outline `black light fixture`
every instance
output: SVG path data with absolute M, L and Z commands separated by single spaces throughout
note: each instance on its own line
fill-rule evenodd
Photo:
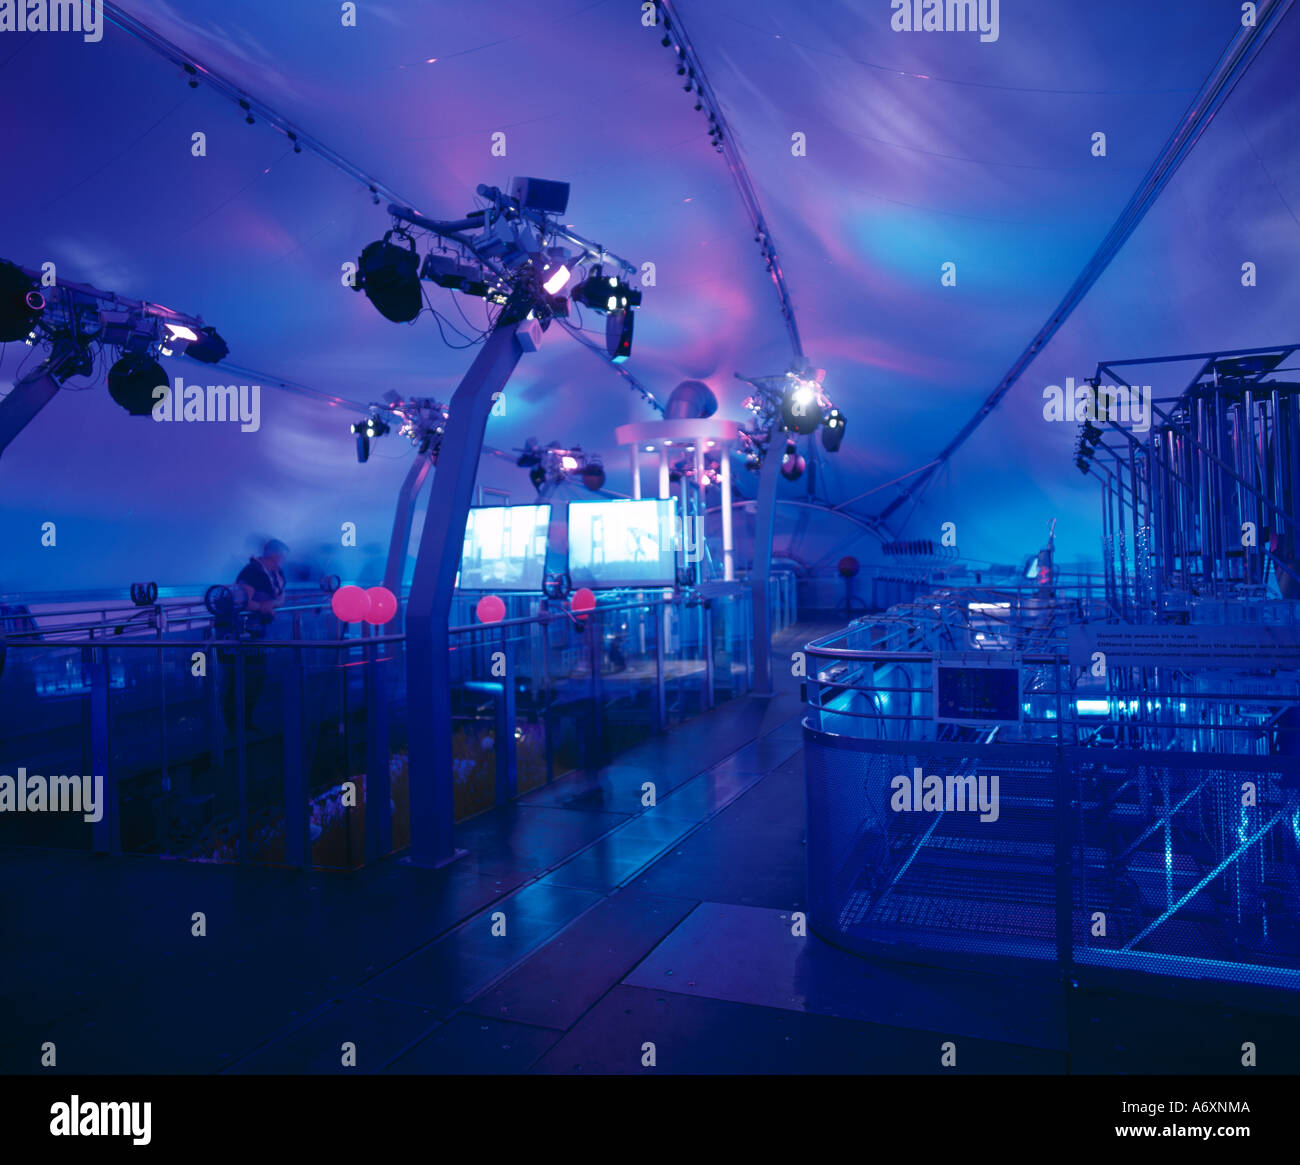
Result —
M 107 379 L 109 393 L 113 400 L 133 416 L 149 416 L 158 400 L 154 390 L 160 386 L 170 391 L 170 382 L 164 369 L 146 351 L 126 354 L 110 368 Z
M 185 349 L 185 354 L 201 362 L 212 364 L 218 363 L 229 354 L 229 347 L 213 327 L 202 327 L 199 332 L 199 338 L 188 343 Z
M 530 480 L 536 489 L 540 492 L 547 478 L 547 474 L 545 469 L 540 463 L 531 469 L 529 474 Z
M 606 480 L 606 475 L 600 460 L 593 457 L 589 457 L 586 464 L 582 469 L 581 474 L 582 481 L 585 487 L 593 492 L 597 492 L 604 487 Z
M 620 364 L 626 361 L 630 356 L 634 326 L 634 314 L 630 309 L 608 314 L 606 321 L 606 342 L 607 352 L 613 363 Z
M 352 425 L 351 430 L 356 439 L 358 463 L 365 464 L 370 456 L 370 444 L 372 439 L 376 439 L 390 432 L 390 425 L 383 420 L 378 414 L 373 413 L 367 418 Z
M 598 312 L 613 313 L 640 307 L 642 300 L 642 293 L 617 277 L 604 275 L 602 267 L 598 265 L 572 293 L 573 300 Z
M 826 451 L 832 453 L 838 451 L 844 435 L 846 424 L 844 414 L 837 408 L 831 408 L 826 414 L 821 432 L 822 442 Z
M 797 451 L 794 441 L 788 440 L 781 465 L 781 474 L 787 481 L 797 481 L 802 475 L 806 466 L 805 460 Z
M 0 342 L 9 342 L 23 339 L 30 334 L 45 307 L 45 300 L 34 281 L 16 265 L 6 261 L 0 261 Z
M 816 430 L 822 419 L 817 387 L 815 383 L 796 378 L 791 380 L 782 395 L 781 414 L 783 425 L 787 430 L 801 434 L 810 434 Z
M 355 290 L 363 290 L 370 301 L 383 316 L 393 322 L 404 323 L 413 321 L 421 312 L 422 296 L 419 279 L 419 258 L 416 252 L 414 239 L 403 235 L 410 247 L 405 248 L 388 240 L 395 233 L 389 230 L 382 240 L 368 245 L 360 254 Z

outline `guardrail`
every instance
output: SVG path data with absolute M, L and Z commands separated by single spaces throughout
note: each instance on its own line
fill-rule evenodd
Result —
M 1020 672 L 1021 696 L 1015 721 L 950 723 L 935 714 L 935 667 L 992 655 L 970 638 L 971 624 L 904 628 L 905 614 L 892 612 L 889 622 L 867 619 L 805 647 L 809 924 L 826 940 L 859 952 L 959 965 L 1009 957 L 1055 960 L 1070 975 L 1089 967 L 1300 987 L 1300 674 L 1229 675 L 1213 672 L 1119 669 L 1102 681 L 1069 663 L 1060 626 L 1040 636 L 1031 625 L 1009 618 L 1002 662 L 1013 659 Z M 962 596 L 949 595 L 937 604 L 954 610 Z M 1048 649 L 1022 650 L 1037 639 Z
M 0 813 L 0 839 L 6 842 L 317 868 L 355 868 L 406 846 L 409 781 L 406 760 L 405 637 L 368 628 L 341 637 L 338 620 L 314 607 L 279 614 L 292 639 L 227 640 L 155 628 L 150 636 L 13 637 L 0 681 L 0 775 L 95 774 L 103 779 L 103 812 L 96 822 L 72 812 Z M 749 591 L 734 585 L 696 594 L 649 593 L 577 616 L 556 608 L 518 615 L 495 624 L 469 623 L 452 628 L 458 820 L 531 790 L 574 768 L 596 767 L 643 738 L 750 689 Z

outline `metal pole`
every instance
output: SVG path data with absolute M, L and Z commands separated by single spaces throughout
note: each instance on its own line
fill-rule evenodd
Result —
M 420 490 L 433 466 L 432 458 L 426 454 L 420 454 L 409 469 L 398 496 L 384 576 L 384 586 L 397 597 L 400 605 L 402 585 L 416 504 Z
M 751 584 L 753 596 L 754 694 L 761 697 L 774 695 L 771 659 L 771 620 L 769 590 L 778 483 L 782 457 L 779 435 L 774 431 L 769 436 L 765 455 L 761 466 L 755 527 Z
M 522 355 L 515 333 L 528 312 L 528 304 L 511 300 L 450 401 L 448 422 L 440 454 L 441 471 L 436 475 L 428 505 L 407 610 L 407 675 L 409 722 L 411 863 L 439 867 L 460 856 L 453 845 L 455 775 L 452 749 L 449 614 L 478 463 L 494 393 L 503 389 Z
M 724 445 L 720 455 L 721 517 L 723 552 L 724 580 L 729 582 L 735 579 L 732 501 L 732 482 L 730 449 Z

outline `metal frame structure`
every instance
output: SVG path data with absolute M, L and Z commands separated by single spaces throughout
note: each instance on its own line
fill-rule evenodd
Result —
M 1146 621 L 1165 612 L 1188 610 L 1191 605 L 1237 598 L 1265 598 L 1271 579 L 1285 597 L 1300 595 L 1296 516 L 1300 511 L 1300 381 L 1271 380 L 1300 349 L 1294 345 L 1099 362 L 1093 386 L 1102 436 L 1089 454 L 1085 443 L 1079 467 L 1101 481 L 1105 583 L 1111 611 L 1131 621 Z M 1151 432 L 1137 435 L 1106 407 L 1105 390 L 1113 386 L 1130 394 L 1150 388 L 1132 384 L 1133 369 L 1196 361 L 1196 373 L 1177 397 L 1151 399 Z

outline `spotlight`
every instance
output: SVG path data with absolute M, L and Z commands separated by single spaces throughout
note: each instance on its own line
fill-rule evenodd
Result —
M 816 386 L 808 381 L 793 379 L 782 395 L 781 413 L 783 424 L 786 429 L 800 434 L 809 434 L 816 430 L 821 420 L 821 413 L 818 404 Z
M 846 423 L 843 413 L 838 408 L 833 408 L 826 414 L 821 433 L 823 446 L 827 452 L 836 452 L 839 448 L 844 435 Z
M 519 467 L 533 467 L 539 465 L 541 461 L 541 455 L 536 438 L 531 437 L 526 440 L 525 444 L 516 462 Z
M 368 245 L 360 256 L 355 290 L 363 290 L 370 301 L 383 316 L 393 322 L 404 323 L 413 321 L 420 313 L 422 303 L 418 272 L 419 262 L 414 240 L 405 235 L 410 249 L 388 242 L 394 231 L 388 231 L 382 240 Z
M 792 440 L 787 442 L 785 454 L 782 460 L 781 469 L 782 476 L 789 481 L 797 481 L 802 475 L 805 468 L 805 460 L 797 451 L 794 441 Z
M 607 351 L 613 363 L 620 364 L 626 361 L 630 356 L 634 326 L 634 314 L 629 310 L 623 310 L 608 315 L 606 321 L 606 341 Z
M 157 400 L 154 395 L 155 387 L 165 387 L 170 391 L 169 379 L 164 369 L 145 352 L 125 355 L 110 368 L 107 379 L 109 393 L 113 400 L 133 416 L 150 416 Z
M 601 313 L 611 313 L 641 306 L 642 293 L 616 277 L 603 275 L 602 267 L 598 266 L 572 294 L 573 300 Z
M 601 462 L 597 460 L 589 460 L 581 474 L 583 485 L 594 493 L 600 490 L 605 486 L 606 475 Z
M 542 285 L 547 294 L 551 296 L 556 296 L 566 288 L 571 276 L 569 268 L 560 259 L 551 259 L 544 264 L 541 271 Z
M 571 455 L 565 455 L 561 457 L 561 467 L 567 472 L 571 472 L 577 470 L 579 466 L 579 462 L 577 458 Z
M 530 470 L 529 478 L 536 489 L 540 492 L 546 480 L 546 472 L 543 466 L 539 464 Z
M 45 300 L 34 281 L 16 265 L 0 260 L 0 342 L 9 342 L 25 338 L 33 329 L 45 306 Z
M 363 420 L 355 423 L 351 426 L 351 431 L 356 438 L 358 462 L 363 464 L 368 460 L 370 453 L 370 441 L 381 437 L 390 431 L 390 425 L 383 420 L 378 414 L 372 414 Z
M 212 327 L 202 327 L 197 338 L 189 343 L 185 350 L 185 354 L 200 362 L 212 364 L 218 363 L 229 354 L 228 346 Z

